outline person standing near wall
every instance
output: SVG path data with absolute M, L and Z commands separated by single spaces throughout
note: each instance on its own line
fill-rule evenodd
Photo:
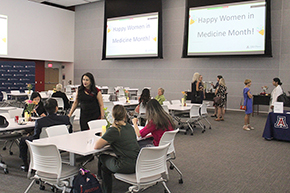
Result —
M 219 81 L 222 77 L 223 79 L 222 75 L 218 75 L 217 77 L 217 81 L 215 85 L 212 83 L 211 84 L 214 89 L 217 89 L 219 85 Z M 216 117 L 217 119 L 218 107 L 214 102 L 213 106 L 215 107 L 215 112 L 212 116 L 211 114 L 211 117 Z
M 245 114 L 244 123 L 243 129 L 249 131 L 247 130 L 252 130 L 255 128 L 250 126 L 250 116 L 253 111 L 252 110 L 252 98 L 253 96 L 250 91 L 251 81 L 250 79 L 246 79 L 244 82 L 245 86 L 243 90 L 244 104 L 244 106 L 246 106 Z
M 274 103 L 277 102 L 277 99 L 279 95 L 283 94 L 283 90 L 281 86 L 282 84 L 282 83 L 279 78 L 274 78 L 272 83 L 275 87 L 271 93 L 270 105 L 269 112 L 271 112 L 272 111 L 274 107 Z
M 70 118 L 77 107 L 80 102 L 81 111 L 80 116 L 80 123 L 81 131 L 85 130 L 89 130 L 89 127 L 87 123 L 92 120 L 103 119 L 104 119 L 104 106 L 101 92 L 95 85 L 95 81 L 93 76 L 91 73 L 87 72 L 88 73 L 83 74 L 81 80 L 81 86 L 79 86 L 76 94 L 76 98 L 72 106 L 69 114 L 68 115 Z
M 216 96 L 219 97 L 220 97 L 220 103 L 218 104 L 216 104 L 216 106 L 218 109 L 217 119 L 214 120 L 217 121 L 224 121 L 224 117 L 225 111 L 224 107 L 226 103 L 226 95 L 227 87 L 226 87 L 224 78 L 220 78 L 222 79 L 219 79 L 219 85 L 216 91 Z
M 202 76 L 197 72 L 195 73 L 194 73 L 191 86 L 191 103 L 195 103 L 202 104 L 203 100 L 205 96 L 204 92 L 204 88 L 202 80 Z

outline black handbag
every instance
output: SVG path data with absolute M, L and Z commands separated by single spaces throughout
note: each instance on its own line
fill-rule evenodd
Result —
M 282 93 L 284 94 L 279 95 L 277 99 L 278 102 L 283 102 L 283 106 L 289 106 L 290 102 L 290 101 L 285 92 Z

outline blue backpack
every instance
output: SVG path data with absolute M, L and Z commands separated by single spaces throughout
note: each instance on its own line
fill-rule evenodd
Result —
M 101 187 L 95 175 L 90 173 L 90 171 L 86 170 L 81 168 L 78 175 L 75 176 L 73 182 L 73 186 L 71 190 L 71 193 L 102 193 Z

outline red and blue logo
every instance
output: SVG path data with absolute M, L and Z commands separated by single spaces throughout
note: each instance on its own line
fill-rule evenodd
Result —
M 288 126 L 286 121 L 286 117 L 284 116 L 277 116 L 277 120 L 275 124 L 274 125 L 275 128 L 286 129 L 288 129 Z

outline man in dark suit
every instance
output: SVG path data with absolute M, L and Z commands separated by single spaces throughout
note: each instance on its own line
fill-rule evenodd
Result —
M 32 141 L 35 139 L 39 139 L 40 137 L 40 133 L 42 132 L 42 128 L 44 127 L 48 127 L 56 125 L 63 125 L 61 124 L 69 125 L 68 129 L 71 134 L 72 132 L 72 125 L 71 125 L 69 117 L 65 115 L 57 115 L 56 113 L 58 110 L 57 102 L 55 99 L 49 98 L 45 103 L 44 107 L 48 114 L 48 116 L 37 119 L 35 123 L 34 134 L 29 136 L 30 135 L 21 138 L 19 146 L 20 152 L 20 157 L 23 161 L 24 165 L 20 167 L 25 171 L 29 171 L 28 170 L 27 151 L 28 147 L 25 141 L 26 140 Z

